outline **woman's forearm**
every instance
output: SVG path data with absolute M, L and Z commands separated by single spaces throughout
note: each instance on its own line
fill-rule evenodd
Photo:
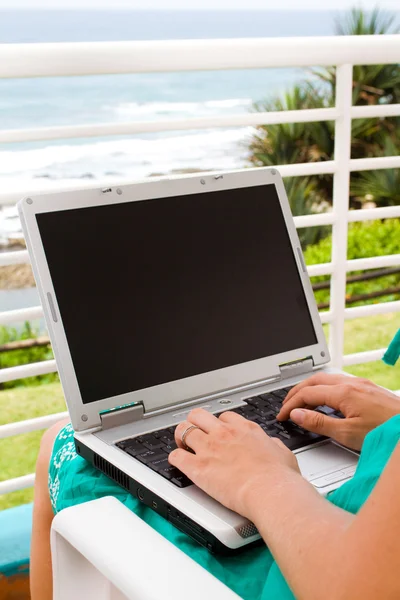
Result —
M 343 558 L 340 548 L 346 531 L 354 519 L 353 515 L 334 506 L 321 497 L 312 486 L 297 473 L 291 470 L 281 473 L 269 473 L 254 491 L 248 501 L 249 508 L 248 515 L 258 528 L 263 538 L 273 554 L 284 576 L 298 599 L 314 600 L 338 598 L 334 591 L 337 584 Z

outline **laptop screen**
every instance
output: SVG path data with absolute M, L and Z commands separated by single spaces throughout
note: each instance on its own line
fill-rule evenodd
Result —
M 262 186 L 43 213 L 36 216 L 83 402 L 87 403 L 315 344 L 317 340 L 301 283 L 275 186 Z

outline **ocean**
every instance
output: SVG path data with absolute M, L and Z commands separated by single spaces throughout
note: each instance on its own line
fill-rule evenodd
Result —
M 298 69 L 266 69 L 239 71 L 170 73 L 14 80 L 0 80 L 0 129 L 40 127 L 74 124 L 149 120 L 248 113 L 255 102 L 281 95 L 295 83 L 311 76 L 309 71 Z M 248 165 L 247 144 L 253 132 L 252 127 L 235 128 L 71 140 L 48 142 L 0 145 L 0 183 L 3 191 L 19 187 L 44 187 L 52 180 L 74 180 L 110 177 L 131 179 L 186 169 L 227 169 Z M 0 11 L 0 43 L 12 43 L 178 39 L 332 35 L 335 28 L 335 19 L 343 21 L 344 13 L 328 11 L 105 11 Z M 1 220 L 0 235 L 20 228 L 15 219 Z

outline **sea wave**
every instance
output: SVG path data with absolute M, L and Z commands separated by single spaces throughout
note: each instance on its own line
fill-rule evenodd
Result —
M 237 128 L 224 130 L 210 130 L 197 133 L 191 132 L 179 135 L 143 138 L 118 139 L 77 144 L 50 145 L 40 148 L 0 152 L 0 176 L 6 177 L 20 175 L 32 177 L 45 176 L 52 178 L 69 178 L 81 177 L 86 174 L 95 177 L 102 177 L 111 173 L 126 176 L 143 177 L 155 171 L 166 173 L 177 169 L 194 168 L 203 169 L 236 168 L 244 164 L 245 147 L 243 142 L 250 133 L 252 128 Z
M 141 103 L 135 102 L 126 103 L 121 103 L 116 106 L 105 105 L 102 109 L 110 111 L 119 117 L 128 118 L 148 117 L 146 118 L 174 117 L 178 116 L 182 117 L 193 116 L 209 116 L 225 112 L 230 109 L 235 109 L 235 112 L 247 112 L 253 101 L 249 98 L 233 98 L 235 99 L 215 100 L 209 100 L 202 102 L 145 102 Z

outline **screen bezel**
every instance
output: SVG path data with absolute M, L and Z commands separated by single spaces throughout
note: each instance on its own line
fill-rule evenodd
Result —
M 229 389 L 279 376 L 280 365 L 312 356 L 315 366 L 325 364 L 329 361 L 329 353 L 308 274 L 303 269 L 300 244 L 281 176 L 275 169 L 259 168 L 238 171 L 206 174 L 191 176 L 164 178 L 102 189 L 98 188 L 45 194 L 22 200 L 18 206 L 30 256 L 64 392 L 74 429 L 80 431 L 101 425 L 100 413 L 123 405 L 142 402 L 146 413 Z M 317 340 L 316 344 L 217 370 L 84 404 L 80 392 L 54 288 L 52 282 L 36 218 L 39 213 L 98 206 L 109 204 L 205 193 L 236 188 L 247 188 L 275 184 L 286 227 Z M 53 320 L 47 297 L 48 292 L 52 296 L 57 322 Z

